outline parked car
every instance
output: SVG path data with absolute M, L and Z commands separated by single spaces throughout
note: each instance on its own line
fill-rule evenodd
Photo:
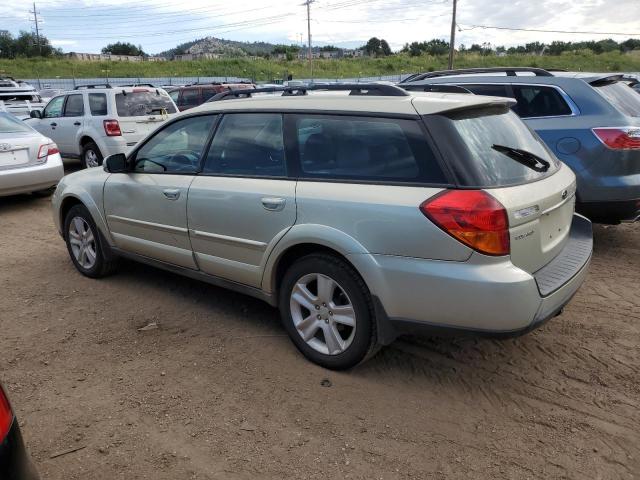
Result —
M 25 447 L 19 426 L 6 394 L 0 383 L 0 477 L 4 480 L 36 480 L 39 478 Z
M 177 117 L 138 144 L 132 152 L 108 157 L 103 168 L 66 175 L 56 190 L 52 204 L 56 225 L 80 274 L 97 279 L 112 272 L 120 255 L 252 295 L 280 308 L 283 324 L 297 348 L 312 361 L 333 370 L 352 367 L 404 332 L 445 329 L 499 335 L 525 333 L 557 314 L 582 284 L 592 252 L 591 222 L 574 212 L 576 177 L 510 109 L 513 100 L 460 94 L 414 94 L 391 85 L 357 84 L 285 88 L 281 96 L 265 95 L 242 99 L 233 91 Z M 344 91 L 344 95 L 306 95 L 308 90 Z
M 55 186 L 64 175 L 62 160 L 56 144 L 15 117 L 10 114 L 0 112 L 0 197 L 24 193 L 50 194 Z
M 42 112 L 34 111 L 26 122 L 41 133 L 51 138 L 57 143 L 63 157 L 80 158 L 84 167 L 95 167 L 101 165 L 104 157 L 113 154 L 126 152 L 137 144 L 147 134 L 178 112 L 177 108 L 167 93 L 160 88 L 136 87 L 113 87 L 109 85 L 89 85 L 78 87 L 73 91 L 57 96 L 50 100 Z
M 39 91 L 38 93 L 41 99 L 45 104 L 49 102 L 53 97 L 64 94 L 66 90 L 60 89 L 46 88 L 44 89 Z
M 170 91 L 169 94 L 175 102 L 181 112 L 200 105 L 204 103 L 217 94 L 228 90 L 251 89 L 256 87 L 251 83 L 222 83 L 213 83 L 193 84 L 178 88 Z
M 596 222 L 609 223 L 638 220 L 640 216 L 640 97 L 620 81 L 622 77 L 618 74 L 548 71 L 536 68 L 487 68 L 431 72 L 414 76 L 399 85 L 411 91 L 447 85 L 459 87 L 475 94 L 508 97 L 516 100 L 512 108 L 530 127 L 536 131 L 558 158 L 571 167 L 578 177 L 577 210 Z
M 40 110 L 44 107 L 44 103 L 35 88 L 23 81 L 13 79 L 12 77 L 0 77 L 0 112 L 5 112 L 10 113 L 21 119 L 29 118 L 30 112 L 36 110 Z

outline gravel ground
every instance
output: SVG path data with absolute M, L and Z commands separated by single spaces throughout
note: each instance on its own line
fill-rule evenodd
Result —
M 53 226 L 48 200 L 21 196 L 0 200 L 0 354 L 1 376 L 14 402 L 28 446 L 44 479 L 171 479 L 342 478 L 630 479 L 640 477 L 640 224 L 595 228 L 595 254 L 587 281 L 563 314 L 538 330 L 518 339 L 504 340 L 405 338 L 386 348 L 367 363 L 347 373 L 331 373 L 308 362 L 297 352 L 280 327 L 277 312 L 259 301 L 142 265 L 124 262 L 118 274 L 97 282 L 75 272 L 63 243 Z M 142 331 L 138 329 L 155 321 L 159 328 Z M 75 448 L 81 450 L 52 458 L 55 454 Z

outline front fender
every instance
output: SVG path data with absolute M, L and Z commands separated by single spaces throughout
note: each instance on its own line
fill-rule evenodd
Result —
M 72 199 L 81 202 L 89 211 L 96 225 L 110 246 L 114 246 L 104 215 L 103 201 L 104 181 L 107 179 L 101 179 L 101 181 L 77 182 L 73 182 L 63 181 L 69 178 L 88 171 L 86 171 L 66 177 L 58 186 L 52 200 L 52 206 L 54 213 L 54 220 L 59 232 L 62 234 L 64 219 L 62 216 L 62 210 L 67 201 Z
M 291 248 L 304 244 L 313 244 L 332 249 L 346 257 L 353 254 L 367 254 L 369 253 L 356 239 L 337 229 L 323 225 L 306 224 L 302 225 L 294 225 L 273 248 L 269 254 L 265 267 L 262 280 L 262 290 L 270 294 L 274 292 L 276 288 L 276 277 L 277 267 L 284 254 Z

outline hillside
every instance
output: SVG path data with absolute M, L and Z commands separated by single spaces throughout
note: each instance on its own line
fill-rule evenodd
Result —
M 207 37 L 199 39 L 181 44 L 174 48 L 160 53 L 159 55 L 171 58 L 175 55 L 179 54 L 190 53 L 194 54 L 201 53 L 213 53 L 220 54 L 232 57 L 240 57 L 248 55 L 263 55 L 271 52 L 276 45 L 265 42 L 244 42 L 221 39 L 213 37 Z

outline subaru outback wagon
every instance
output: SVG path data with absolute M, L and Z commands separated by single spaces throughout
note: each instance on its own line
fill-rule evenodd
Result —
M 572 168 L 577 177 L 577 210 L 597 222 L 614 224 L 623 221 L 632 221 L 640 219 L 640 96 L 624 83 L 622 74 L 564 72 L 522 67 L 512 68 L 495 67 L 432 72 L 410 76 L 400 84 L 408 90 L 441 90 L 449 87 L 479 95 L 509 97 L 515 100 L 512 108 L 546 143 L 559 159 Z
M 127 257 L 255 296 L 279 308 L 285 328 L 298 349 L 311 360 L 330 369 L 350 368 L 405 332 L 451 330 L 492 334 L 523 334 L 557 314 L 576 292 L 585 277 L 592 250 L 591 222 L 574 213 L 576 177 L 510 109 L 511 99 L 454 94 L 410 94 L 392 85 L 360 85 L 321 86 L 345 92 L 315 92 L 313 87 L 281 89 L 282 95 L 229 92 L 172 120 L 142 141 L 130 154 L 107 157 L 104 168 L 78 172 L 64 177 L 53 197 L 54 219 L 77 269 L 87 277 L 101 277 L 113 271 L 118 257 Z

